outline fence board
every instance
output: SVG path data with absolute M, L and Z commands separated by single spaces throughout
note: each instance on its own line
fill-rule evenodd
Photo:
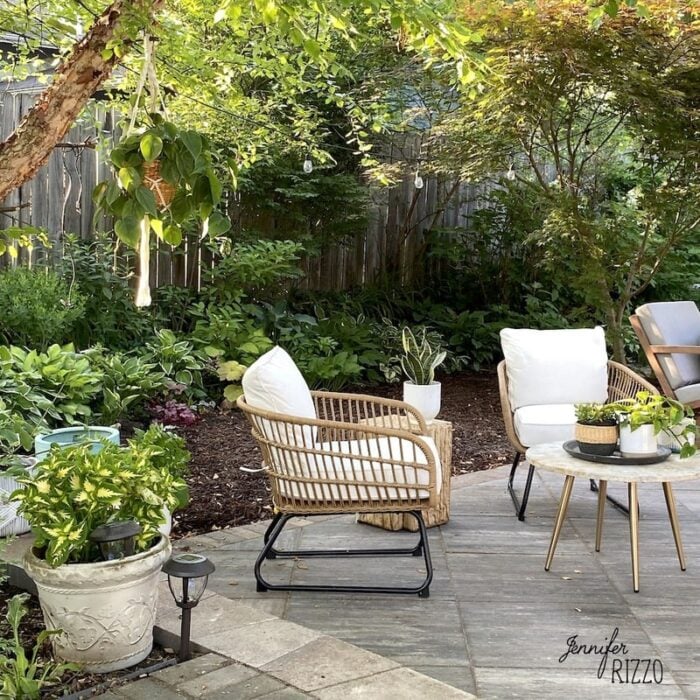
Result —
M 475 210 L 487 205 L 488 185 L 462 184 L 449 200 L 444 201 L 454 183 L 423 175 L 424 189 L 415 191 L 413 170 L 395 188 L 370 190 L 367 226 L 350 240 L 324 246 L 319 256 L 301 261 L 305 276 L 301 283 L 302 288 L 337 290 L 374 284 L 390 273 L 398 272 L 400 281 L 409 284 L 419 282 L 424 274 L 437 275 L 446 263 L 425 259 L 426 232 L 431 228 L 470 228 Z M 92 192 L 96 184 L 110 176 L 110 168 L 103 153 L 94 148 L 56 148 L 35 178 L 0 203 L 2 207 L 27 206 L 0 215 L 0 229 L 12 225 L 29 225 L 47 229 L 52 246 L 51 257 L 60 257 L 65 232 L 75 233 L 83 239 L 94 236 Z M 176 284 L 200 289 L 203 270 L 210 270 L 214 262 L 211 251 L 194 235 L 188 235 L 178 252 L 166 245 L 155 242 L 151 262 L 151 287 Z M 7 137 L 14 129 L 21 116 L 35 101 L 42 86 L 31 85 L 22 92 L 10 89 L 0 93 L 0 139 Z M 283 237 L 289 226 L 282 216 L 267 212 L 243 219 L 238 195 L 231 197 L 230 213 L 236 221 L 235 230 L 257 230 L 261 236 Z M 108 120 L 104 105 L 95 104 L 96 120 L 76 124 L 66 137 L 65 142 L 78 144 L 97 135 L 95 124 L 115 124 L 115 114 Z M 389 158 L 416 158 L 419 143 L 408 138 L 404 143 L 388 145 L 384 154 Z M 0 266 L 15 264 L 6 253 L 0 260 Z M 31 260 L 39 260 L 48 253 L 37 248 Z M 106 229 L 107 219 L 101 216 L 97 223 L 100 230 Z M 131 256 L 125 268 L 133 273 L 135 256 Z

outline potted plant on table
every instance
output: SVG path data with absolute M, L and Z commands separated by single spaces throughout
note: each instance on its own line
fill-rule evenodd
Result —
M 602 456 L 608 456 L 613 454 L 617 448 L 618 434 L 618 423 L 616 409 L 610 404 L 587 403 L 575 405 L 575 413 L 577 421 L 575 427 L 575 436 L 580 450 L 584 453 Z
M 67 448 L 53 447 L 47 457 L 36 466 L 35 474 L 17 479 L 24 488 L 13 493 L 12 498 L 20 502 L 19 511 L 29 522 L 35 537 L 34 547 L 25 556 L 25 569 L 36 584 L 47 629 L 63 629 L 62 635 L 51 638 L 54 654 L 58 660 L 78 663 L 91 672 L 103 672 L 125 668 L 141 661 L 151 652 L 160 571 L 171 550 L 169 539 L 158 531 L 165 519 L 164 508 L 172 511 L 183 504 L 186 488 L 182 478 L 174 474 L 165 458 L 171 436 L 160 429 L 153 429 L 159 432 L 156 440 L 151 430 L 133 440 L 124 448 L 108 443 L 96 454 L 89 443 Z M 104 526 L 126 530 L 120 540 L 110 545 L 103 536 Z
M 692 418 L 693 414 L 692 409 L 673 399 L 646 391 L 641 391 L 633 398 L 621 400 L 611 405 L 617 413 L 620 425 L 620 452 L 627 457 L 638 457 L 655 453 L 658 449 L 659 435 L 665 435 L 678 442 L 681 458 L 692 456 L 696 450 L 694 442 L 696 427 Z
M 404 382 L 403 389 L 404 401 L 415 407 L 424 417 L 427 422 L 431 422 L 439 414 L 441 403 L 441 383 L 434 380 L 434 371 L 445 359 L 447 353 L 429 341 L 425 327 L 417 337 L 409 328 L 405 327 L 402 332 L 402 344 L 405 355 L 401 358 L 401 366 L 408 380 Z

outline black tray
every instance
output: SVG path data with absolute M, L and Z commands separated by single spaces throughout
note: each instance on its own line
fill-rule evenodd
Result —
M 595 455 L 581 452 L 577 440 L 571 440 L 563 443 L 563 449 L 573 457 L 590 462 L 620 465 L 644 465 L 660 463 L 666 460 L 671 455 L 671 448 L 659 446 L 656 453 L 641 457 L 625 457 L 618 451 L 608 456 Z

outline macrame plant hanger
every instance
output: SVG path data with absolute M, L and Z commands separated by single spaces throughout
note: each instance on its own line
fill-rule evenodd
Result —
M 146 32 L 144 39 L 144 61 L 137 88 L 136 97 L 130 117 L 127 136 L 131 134 L 135 128 L 142 96 L 145 89 L 148 93 L 147 108 L 150 113 L 160 111 L 165 115 L 165 104 L 160 94 L 155 67 L 155 48 L 157 39 Z M 136 307 L 146 307 L 151 305 L 150 278 L 150 222 L 148 216 L 144 216 L 140 223 L 140 232 L 138 250 L 138 264 L 137 287 L 135 302 Z

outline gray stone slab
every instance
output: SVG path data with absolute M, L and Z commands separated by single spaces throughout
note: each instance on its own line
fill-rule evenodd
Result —
M 211 671 L 203 675 L 178 682 L 175 686 L 177 690 L 195 698 L 208 698 L 219 692 L 260 675 L 256 670 L 244 665 L 229 662 L 229 665 Z
M 546 602 L 569 602 L 575 600 L 584 601 L 594 599 L 601 604 L 623 604 L 623 597 L 610 583 L 605 570 L 592 556 L 571 556 L 555 555 L 551 572 L 544 571 L 545 554 L 523 554 L 516 558 L 509 554 L 502 553 L 472 554 L 453 553 L 449 558 L 449 567 L 457 600 L 486 603 L 491 602 L 495 609 L 504 602 L 516 603 L 532 599 L 539 604 Z
M 395 668 L 397 664 L 388 659 L 335 639 L 324 636 L 285 656 L 263 666 L 262 670 L 297 688 L 307 691 L 312 691 Z
M 177 691 L 150 678 L 145 678 L 114 689 L 112 690 L 117 696 L 131 700 L 176 700 L 183 697 Z
M 290 598 L 288 618 L 403 664 L 460 666 L 469 662 L 463 630 L 457 603 L 450 599 L 433 598 L 421 599 L 416 596 L 376 596 L 303 594 Z
M 472 694 L 476 695 L 476 684 L 472 669 L 469 665 L 457 666 L 427 665 L 412 664 L 411 668 L 416 671 L 447 684 L 447 685 Z
M 375 700 L 424 700 L 429 699 L 452 700 L 474 698 L 474 696 L 440 682 L 404 668 L 399 668 L 365 678 L 334 686 L 314 692 L 314 696 L 323 700 L 345 700 L 355 698 L 365 698 Z
M 305 700 L 313 697 L 313 696 L 293 688 L 286 687 L 264 695 L 256 696 L 262 700 Z
M 503 603 L 495 613 L 493 606 L 470 602 L 460 603 L 460 610 L 468 639 L 471 662 L 475 667 L 530 668 L 559 668 L 559 659 L 567 648 L 567 639 L 578 634 L 578 643 L 602 645 L 610 638 L 615 628 L 619 629 L 618 640 L 624 642 L 635 657 L 644 658 L 658 656 L 657 651 L 638 621 L 625 606 L 599 605 L 589 599 L 584 601 L 573 601 L 569 604 L 553 603 L 548 605 L 525 599 L 521 604 Z M 589 655 L 577 655 L 567 660 L 567 666 L 578 671 L 597 667 L 597 661 Z
M 321 636 L 321 633 L 284 620 L 271 620 L 229 631 L 217 632 L 199 637 L 198 642 L 212 651 L 229 657 L 239 662 L 258 668 L 305 645 Z
M 668 607 L 664 605 L 655 606 L 633 606 L 632 610 L 663 659 L 673 671 L 696 672 L 700 669 L 700 609 L 695 605 Z
M 574 696 L 578 700 L 636 700 L 640 698 L 659 699 L 680 699 L 685 697 L 678 687 L 671 682 L 665 682 L 660 685 L 648 685 L 611 683 L 610 675 L 599 679 L 596 671 L 578 671 L 563 669 L 541 668 L 521 669 L 485 668 L 477 667 L 475 670 L 478 692 L 477 696 L 491 700 L 532 700 L 560 700 Z
M 263 622 L 274 618 L 271 614 L 219 595 L 211 595 L 201 601 L 192 613 L 191 634 L 191 639 L 203 639 L 215 631 L 221 631 L 222 627 L 231 630 Z M 172 599 L 164 594 L 161 589 L 156 620 L 156 624 L 159 628 L 175 634 L 179 634 L 181 623 L 181 612 Z
M 170 686 L 176 686 L 181 683 L 187 682 L 204 675 L 231 663 L 229 659 L 215 654 L 204 654 L 189 661 L 178 663 L 152 674 L 151 678 Z

